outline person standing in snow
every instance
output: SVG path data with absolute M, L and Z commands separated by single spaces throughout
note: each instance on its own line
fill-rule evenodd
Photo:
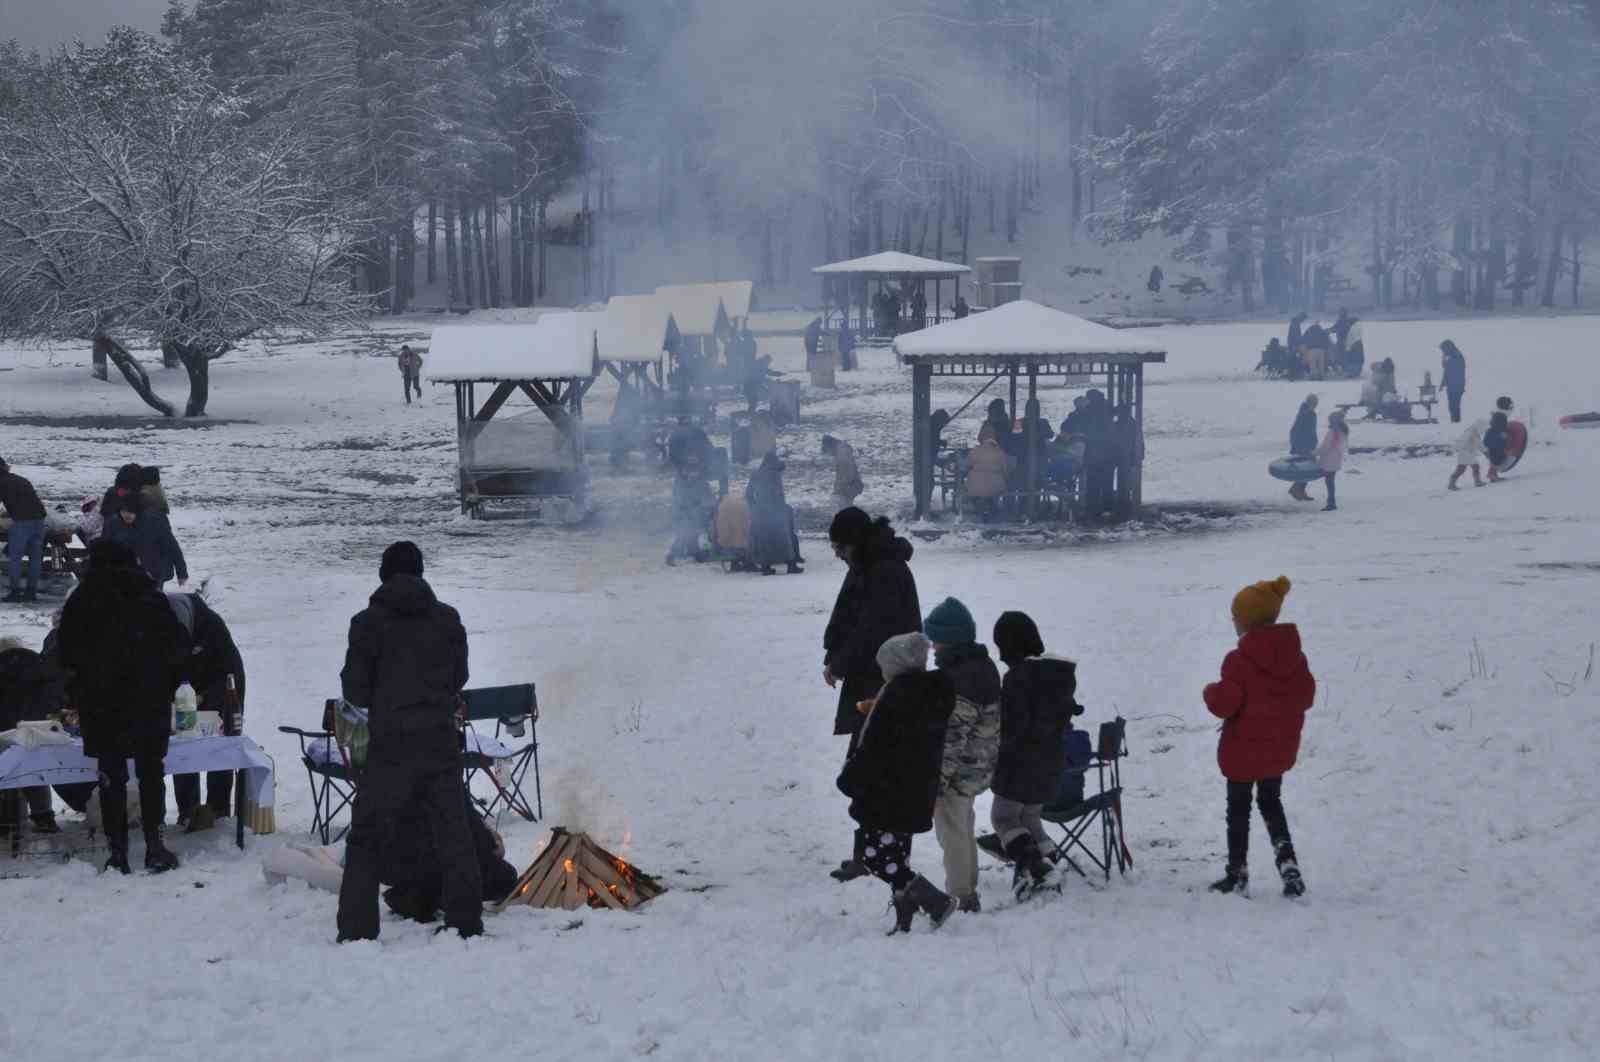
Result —
M 897 919 L 894 932 L 909 932 L 917 910 L 925 912 L 937 929 L 957 906 L 955 900 L 909 868 L 913 836 L 933 829 L 932 811 L 938 790 L 946 724 L 955 702 L 955 692 L 947 674 L 925 671 L 930 644 L 919 632 L 887 639 L 875 657 L 886 683 L 873 700 L 861 702 L 863 718 L 860 739 L 838 778 L 837 787 L 851 799 L 849 814 L 858 822 L 857 842 L 866 870 L 889 885 Z
M 1483 437 L 1488 425 L 1482 420 L 1470 423 L 1458 440 L 1455 447 L 1456 466 L 1448 481 L 1448 489 L 1452 491 L 1459 490 L 1458 481 L 1470 466 L 1472 472 L 1474 485 L 1480 487 L 1485 485 L 1480 473 L 1480 463 L 1483 452 Z
M 1306 313 L 1302 312 L 1293 316 L 1290 320 L 1287 335 L 1287 347 L 1291 354 L 1298 360 L 1302 355 L 1303 324 L 1307 317 Z
M 1328 332 L 1318 319 L 1304 334 L 1301 340 L 1302 348 L 1305 354 L 1305 362 L 1308 374 L 1314 379 L 1322 379 L 1326 376 L 1331 340 Z
M 1363 329 L 1360 317 L 1352 317 L 1345 333 L 1343 360 L 1343 371 L 1346 376 L 1352 378 L 1360 378 L 1365 365 L 1365 355 Z
M 856 338 L 848 322 L 848 306 L 839 325 L 837 333 L 837 344 L 840 371 L 850 371 L 856 369 L 858 364 L 855 356 Z
M 168 593 L 165 597 L 190 639 L 191 651 L 186 661 L 184 678 L 196 692 L 199 710 L 217 712 L 223 716 L 225 734 L 239 735 L 239 718 L 245 699 L 245 673 L 240 652 L 224 619 L 197 593 Z M 201 777 L 197 774 L 174 775 L 173 786 L 179 826 L 194 831 L 204 830 L 231 813 L 234 774 L 231 770 L 209 771 L 205 777 L 206 801 L 201 800 Z
M 37 601 L 37 590 L 41 575 L 45 536 L 46 511 L 30 481 L 12 472 L 4 459 L 0 457 L 0 507 L 12 522 L 7 541 L 8 565 L 8 592 L 3 600 L 8 603 Z M 22 567 L 25 556 L 28 562 L 27 582 L 23 582 Z
M 1440 343 L 1442 371 L 1441 385 L 1446 393 L 1451 422 L 1458 424 L 1461 420 L 1461 403 L 1466 387 L 1466 364 L 1464 356 L 1453 341 L 1448 339 Z
M 421 396 L 420 381 L 420 374 L 423 362 L 422 357 L 407 345 L 402 345 L 397 359 L 403 382 L 403 392 L 406 404 L 411 404 L 413 389 L 419 401 Z
M 932 644 L 937 669 L 950 677 L 957 697 L 947 724 L 938 798 L 934 806 L 934 831 L 943 851 L 946 875 L 945 890 L 957 899 L 961 912 L 976 912 L 982 909 L 977 891 L 977 857 L 974 799 L 990 787 L 998 757 L 1001 735 L 1000 676 L 985 647 L 976 642 L 976 627 L 970 612 L 958 599 L 946 598 L 923 620 L 923 631 Z
M 122 497 L 117 510 L 106 519 L 103 537 L 107 541 L 120 543 L 129 547 L 137 557 L 140 565 L 156 584 L 158 590 L 176 576 L 180 590 L 187 585 L 188 571 L 183 553 L 174 536 L 167 515 L 156 508 L 146 508 L 137 496 Z
M 864 488 L 853 449 L 849 444 L 826 433 L 821 440 L 822 453 L 832 460 L 834 468 L 833 493 L 832 502 L 836 512 L 854 505 L 856 499 L 862 492 Z
M 154 466 L 142 466 L 140 470 L 140 486 L 138 495 L 142 509 L 159 511 L 162 515 L 170 517 L 171 507 L 162 487 L 160 467 Z
M 1265 821 L 1286 896 L 1300 896 L 1306 892 L 1281 801 L 1282 777 L 1295 765 L 1306 712 L 1313 706 L 1316 689 L 1295 625 L 1278 623 L 1283 602 L 1292 585 L 1287 577 L 1246 586 L 1233 599 L 1231 612 L 1239 642 L 1222 663 L 1220 680 L 1206 686 L 1202 697 L 1209 711 L 1222 720 L 1217 762 L 1227 781 L 1227 865 L 1224 877 L 1209 887 L 1220 893 L 1248 892 L 1247 858 L 1252 796 Z
M 398 819 L 414 802 L 422 807 L 443 872 L 441 891 L 446 926 L 466 938 L 482 933 L 481 880 L 466 817 L 458 711 L 469 674 L 467 634 L 455 609 L 439 601 L 425 579 L 422 553 L 414 543 L 399 540 L 384 551 L 379 572 L 381 583 L 366 609 L 352 618 L 341 682 L 344 702 L 367 715 L 370 733 L 368 757 L 353 808 L 337 917 L 338 941 L 375 940 L 379 936 L 378 895 L 383 852 L 395 832 Z
M 667 566 L 674 566 L 679 559 L 703 560 L 704 554 L 700 547 L 700 535 L 707 527 L 716 502 L 707 479 L 712 449 L 710 439 L 702 428 L 690 422 L 687 417 L 682 417 L 668 440 L 668 458 L 674 470 L 672 497 L 672 511 L 674 535 L 666 560 Z
M 1318 395 L 1313 393 L 1307 396 L 1300 406 L 1292 426 L 1289 438 L 1289 449 L 1291 457 L 1306 458 L 1312 456 L 1318 445 L 1317 418 Z M 1305 501 L 1312 500 L 1306 492 L 1305 484 L 1297 481 L 1289 489 L 1289 494 L 1298 500 Z
M 887 518 L 874 519 L 858 507 L 847 508 L 834 515 L 828 534 L 835 555 L 848 566 L 824 633 L 823 681 L 831 689 L 838 689 L 833 734 L 849 736 L 849 750 L 854 752 L 863 718 L 855 706 L 874 695 L 883 686 L 883 677 L 876 660 L 877 652 L 889 638 L 921 630 L 921 614 L 916 583 L 909 564 L 914 552 L 911 543 L 895 535 Z M 843 861 L 831 874 L 843 882 L 867 874 L 858 842 L 851 858 Z
M 137 771 L 146 869 L 158 872 L 175 869 L 180 863 L 163 843 L 162 824 L 165 812 L 165 759 L 171 729 L 173 696 L 180 685 L 189 647 L 187 637 L 168 604 L 128 546 L 114 541 L 99 541 L 90 548 L 87 572 L 64 606 L 57 641 L 60 664 L 67 670 L 70 701 L 79 710 L 85 755 L 98 760 L 103 826 L 110 853 L 105 868 L 131 874 L 127 850 L 128 818 L 127 806 L 128 762 L 132 760 Z
M 1060 657 L 1047 656 L 1036 623 L 1023 612 L 1009 611 L 1002 614 L 994 627 L 994 645 L 1007 670 L 1001 686 L 1001 737 L 992 788 L 991 824 L 1005 854 L 1014 864 L 1013 891 L 1019 901 L 1045 885 L 1054 868 L 1042 855 L 1050 841 L 1042 825 L 1042 807 L 1058 793 L 1067 764 L 1065 734 L 1071 727 L 1071 718 L 1083 712 L 1074 699 L 1076 687 L 1075 663 Z
M 1147 282 L 1147 290 L 1153 295 L 1159 295 L 1162 289 L 1164 282 L 1164 272 L 1158 263 L 1151 268 Z
M 1483 434 L 1483 447 L 1488 463 L 1487 480 L 1492 483 L 1500 481 L 1499 467 L 1505 463 L 1507 455 L 1508 439 L 1508 418 L 1505 412 L 1497 411 L 1491 415 L 1489 429 Z
M 952 306 L 952 314 L 955 320 L 960 320 L 966 318 L 970 313 L 970 307 L 962 295 L 958 293 Z
M 1326 433 L 1313 455 L 1323 472 L 1326 489 L 1326 499 L 1323 511 L 1337 510 L 1335 481 L 1347 452 L 1349 430 L 1344 415 L 1337 411 L 1329 416 Z
M 782 477 L 785 466 L 774 451 L 769 451 L 747 485 L 746 496 L 751 516 L 750 550 L 751 564 L 763 575 L 776 575 L 775 564 L 783 563 L 788 574 L 799 574 L 802 570 L 794 548 L 793 515 L 786 501 Z

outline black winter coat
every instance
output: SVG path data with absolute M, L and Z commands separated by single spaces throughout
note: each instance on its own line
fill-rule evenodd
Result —
M 836 784 L 851 800 L 849 814 L 860 824 L 896 833 L 922 833 L 932 829 L 932 811 L 937 798 L 947 721 L 955 702 L 955 690 L 947 674 L 916 671 L 898 676 L 883 689 L 854 753 L 848 759 Z
M 31 482 L 15 473 L 0 473 L 0 506 L 13 521 L 41 520 L 45 518 L 46 512 Z
M 1292 425 L 1289 438 L 1290 454 L 1295 455 L 1311 455 L 1318 447 L 1317 423 L 1317 413 L 1307 404 L 1303 402 Z
M 1047 804 L 1058 792 L 1066 765 L 1065 733 L 1071 729 L 1071 717 L 1083 711 L 1074 700 L 1076 685 L 1074 662 L 1045 655 L 1024 660 L 1008 671 L 1002 683 L 1001 703 L 1002 723 L 999 759 L 991 788 L 995 795 L 1024 804 Z
M 833 734 L 851 734 L 859 728 L 862 718 L 855 703 L 876 696 L 884 681 L 875 659 L 878 651 L 890 637 L 921 631 L 921 612 L 915 580 L 908 564 L 913 554 L 912 544 L 881 525 L 875 527 L 843 581 L 824 635 L 825 664 L 839 681 L 840 689 Z
M 196 594 L 168 593 L 167 597 L 176 611 L 186 608 L 191 619 L 185 625 L 190 637 L 190 653 L 185 662 L 184 679 L 195 689 L 200 707 L 205 710 L 221 710 L 226 700 L 226 680 L 230 674 L 235 677 L 237 695 L 242 706 L 245 695 L 245 674 L 241 655 L 225 621 Z
M 20 720 L 42 720 L 61 708 L 65 697 L 65 676 L 52 660 L 26 648 L 16 648 L 0 652 L 0 730 L 13 729 Z
M 132 525 L 125 524 L 116 512 L 105 515 L 103 537 L 107 541 L 124 543 L 133 550 L 146 574 L 158 584 L 167 582 L 175 577 L 187 581 L 188 573 L 185 558 L 172 532 L 168 516 L 157 509 L 145 507 Z
M 421 577 L 394 574 L 372 594 L 369 606 L 351 620 L 345 663 L 341 675 L 343 698 L 350 703 L 368 709 L 373 750 L 425 756 L 459 752 L 460 744 L 456 721 L 460 695 L 469 677 L 467 636 L 456 610 L 438 601 L 430 587 Z
M 747 485 L 746 498 L 750 508 L 751 522 L 750 551 L 752 562 L 763 568 L 795 561 L 783 480 L 784 464 L 770 451 Z
M 1464 392 L 1466 387 L 1466 365 L 1464 356 L 1458 354 L 1452 355 L 1446 353 L 1443 357 L 1443 373 L 1442 386 L 1447 391 Z
M 67 669 L 69 697 L 79 711 L 86 756 L 118 755 L 131 742 L 162 738 L 170 734 L 172 698 L 181 680 L 189 647 L 187 636 L 165 598 L 145 574 L 130 567 L 89 572 L 64 606 L 58 639 L 61 666 Z
M 379 874 L 383 884 L 414 892 L 436 905 L 441 901 L 444 875 L 425 807 L 414 803 L 403 810 L 395 819 L 392 833 L 387 835 L 381 850 Z M 493 834 L 471 802 L 470 796 L 464 793 L 467 826 L 477 860 L 484 902 L 499 902 L 516 886 L 518 870 L 496 854 Z

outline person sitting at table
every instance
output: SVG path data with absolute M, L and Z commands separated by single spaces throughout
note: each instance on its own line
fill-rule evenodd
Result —
M 994 516 L 997 507 L 996 501 L 1006 493 L 1009 475 L 1009 461 L 998 440 L 997 434 L 991 424 L 985 423 L 979 434 L 979 446 L 969 454 L 969 464 L 963 492 L 977 513 L 985 517 Z
M 245 694 L 245 674 L 241 656 L 225 620 L 196 593 L 167 593 L 166 599 L 190 638 L 191 651 L 186 660 L 184 679 L 196 690 L 198 710 L 218 712 L 223 717 L 225 734 L 238 735 Z M 206 802 L 202 803 L 199 774 L 174 775 L 173 784 L 179 827 L 195 832 L 209 828 L 230 813 L 234 776 L 230 769 L 206 773 Z M 230 692 L 228 682 L 231 677 L 234 685 Z
M 165 760 L 170 732 L 173 697 L 182 680 L 189 641 L 167 601 L 140 567 L 133 551 L 121 543 L 101 541 L 91 547 L 87 572 L 64 606 L 59 635 L 60 662 L 69 671 L 68 693 L 80 713 L 85 755 L 99 760 L 103 825 L 110 853 L 106 868 L 130 874 L 127 845 L 128 823 L 127 804 L 128 760 L 133 759 L 138 776 L 146 869 L 159 872 L 177 868 L 179 859 L 164 846 L 161 830 L 165 809 Z
M 64 697 L 65 676 L 49 660 L 25 646 L 18 638 L 0 638 L 0 731 L 12 730 L 23 720 L 43 720 L 60 708 Z M 27 786 L 19 792 L 26 802 L 33 832 L 44 834 L 58 833 L 49 786 Z M 0 791 L 0 838 L 19 826 L 17 791 Z

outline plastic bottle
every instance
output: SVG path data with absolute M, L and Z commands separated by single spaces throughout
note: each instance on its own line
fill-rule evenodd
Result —
M 190 684 L 185 681 L 176 692 L 173 704 L 174 714 L 173 733 L 193 731 L 197 724 L 197 700 L 195 692 Z
M 228 736 L 238 736 L 242 734 L 242 708 L 239 701 L 235 676 L 231 673 L 226 676 L 223 716 L 223 733 Z

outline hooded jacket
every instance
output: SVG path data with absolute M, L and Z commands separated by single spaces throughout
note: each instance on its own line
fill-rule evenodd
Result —
M 2 471 L 0 475 L 0 507 L 11 520 L 19 522 L 45 519 L 46 511 L 30 481 L 10 471 Z
M 69 673 L 68 689 L 73 705 L 80 711 L 86 756 L 126 753 L 128 741 L 165 738 L 170 732 L 172 698 L 181 680 L 189 645 L 187 636 L 165 598 L 143 572 L 130 567 L 90 570 L 64 606 L 57 641 L 60 665 Z
M 65 693 L 65 677 L 51 660 L 19 644 L 0 638 L 0 730 L 13 729 L 20 720 L 41 720 L 61 708 Z
M 190 637 L 190 650 L 184 669 L 184 677 L 196 691 L 200 707 L 207 710 L 220 710 L 226 702 L 226 684 L 229 674 L 235 677 L 235 691 L 242 705 L 245 695 L 245 674 L 241 655 L 226 623 L 197 593 L 167 593 L 165 598 Z
M 145 506 L 132 525 L 125 524 L 118 513 L 113 512 L 106 518 L 103 535 L 107 541 L 124 543 L 133 550 L 146 574 L 159 585 L 175 577 L 187 582 L 188 571 L 183 553 L 174 536 L 167 516 L 158 509 Z
M 1001 732 L 997 764 L 991 788 L 996 795 L 1023 804 L 1046 804 L 1057 794 L 1066 765 L 1065 733 L 1071 729 L 1071 718 L 1083 711 L 1074 698 L 1076 687 L 1076 663 L 1057 656 L 1039 656 L 1022 660 L 1008 670 L 1001 689 Z
M 973 642 L 964 645 L 946 646 L 936 653 L 937 670 L 949 676 L 957 696 L 946 729 L 941 771 L 940 794 L 973 798 L 990 787 L 998 758 L 1001 733 L 1001 684 L 998 671 L 984 646 Z
M 467 636 L 456 610 L 438 601 L 429 585 L 417 575 L 393 574 L 371 595 L 369 607 L 356 615 L 350 625 L 347 654 L 341 676 L 343 699 L 370 710 L 370 729 L 374 748 L 397 745 L 421 752 L 459 751 L 456 717 L 460 695 L 469 677 Z
M 750 547 L 752 563 L 763 567 L 788 563 L 794 560 L 787 505 L 783 483 L 784 464 L 774 453 L 769 451 L 747 486 L 746 494 L 751 516 Z
M 893 678 L 883 689 L 872 712 L 871 725 L 865 728 L 858 746 L 847 761 L 838 780 L 838 788 L 851 799 L 850 814 L 859 824 L 896 833 L 922 833 L 932 829 L 932 811 L 938 794 L 947 722 L 957 700 L 950 678 L 944 672 L 912 670 Z
M 833 733 L 853 734 L 862 722 L 855 703 L 875 696 L 884 681 L 875 657 L 885 641 L 897 635 L 920 631 L 922 615 L 915 579 L 908 565 L 915 551 L 908 540 L 895 536 L 886 522 L 872 525 L 859 545 L 857 554 L 843 581 L 824 634 L 824 665 L 839 679 L 840 690 Z
M 1203 697 L 1210 712 L 1223 720 L 1218 749 L 1218 766 L 1229 781 L 1255 781 L 1284 775 L 1296 762 L 1305 714 L 1314 704 L 1316 685 L 1303 652 L 1297 628 L 1291 624 L 1277 624 L 1248 631 L 1223 661 L 1220 680 L 1206 686 Z

